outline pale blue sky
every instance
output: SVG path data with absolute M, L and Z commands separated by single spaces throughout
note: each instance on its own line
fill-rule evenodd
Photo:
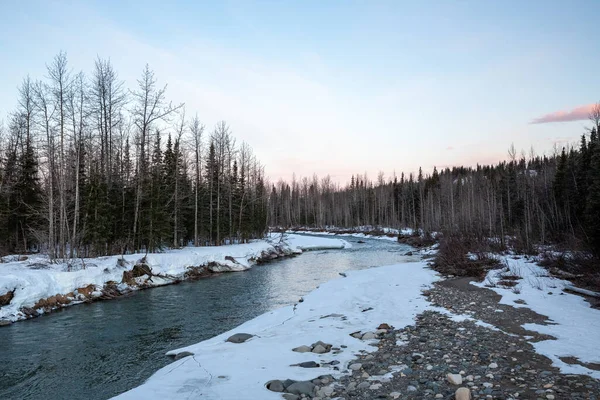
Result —
M 534 147 L 538 153 L 549 152 L 555 142 L 577 141 L 587 121 L 529 124 L 535 119 L 560 110 L 568 111 L 600 100 L 598 25 L 599 1 L 234 1 L 209 2 L 199 1 L 40 1 L 12 2 L 0 0 L 0 94 L 0 119 L 16 106 L 16 87 L 28 73 L 34 78 L 45 76 L 45 66 L 61 49 L 67 52 L 71 68 L 90 72 L 97 55 L 110 58 L 121 76 L 131 88 L 146 62 L 155 70 L 160 83 L 169 83 L 168 98 L 187 105 L 188 115 L 196 112 L 210 129 L 221 119 L 228 121 L 236 137 L 251 144 L 273 178 L 328 173 L 338 181 L 347 181 L 352 173 L 367 171 L 373 178 L 377 172 L 428 170 L 438 166 L 496 162 L 504 157 L 512 141 L 518 149 Z

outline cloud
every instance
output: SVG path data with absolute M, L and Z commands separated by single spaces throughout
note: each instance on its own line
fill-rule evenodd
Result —
M 534 119 L 529 123 L 534 124 L 538 124 L 560 122 L 576 121 L 583 120 L 587 120 L 595 104 L 590 104 L 578 107 L 569 111 L 556 111 L 546 115 Z
M 450 151 L 455 149 L 454 148 L 453 146 L 449 146 L 445 148 L 447 149 L 446 150 Z

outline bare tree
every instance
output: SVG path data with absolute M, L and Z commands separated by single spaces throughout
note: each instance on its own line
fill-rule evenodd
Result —
M 197 114 L 190 123 L 190 132 L 192 136 L 193 149 L 194 153 L 194 168 L 195 172 L 194 177 L 194 245 L 199 247 L 199 218 L 200 214 L 199 209 L 199 192 L 201 185 L 201 178 L 202 180 L 201 170 L 202 138 L 205 127 L 201 124 Z
M 154 74 L 147 64 L 142 72 L 142 76 L 138 81 L 138 89 L 132 93 L 134 105 L 132 111 L 133 122 L 138 131 L 139 137 L 138 147 L 139 146 L 137 165 L 136 163 L 138 177 L 135 198 L 135 204 L 133 230 L 133 240 L 135 241 L 138 230 L 140 211 L 140 207 L 143 194 L 143 178 L 146 174 L 147 170 L 147 162 L 146 147 L 150 139 L 150 130 L 154 124 L 160 121 L 168 121 L 169 117 L 183 107 L 183 103 L 175 106 L 170 103 L 166 104 L 166 84 L 163 88 L 157 89 Z

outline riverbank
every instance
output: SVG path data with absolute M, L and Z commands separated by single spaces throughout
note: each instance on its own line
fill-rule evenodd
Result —
M 191 247 L 150 254 L 136 254 L 75 260 L 62 263 L 51 263 L 46 256 L 5 257 L 6 260 L 15 259 L 0 264 L 0 326 L 31 318 L 71 305 L 114 298 L 140 290 L 214 275 L 219 273 L 245 271 L 257 263 L 266 262 L 282 257 L 296 255 L 308 250 L 335 249 L 347 248 L 351 246 L 346 240 L 294 235 L 285 235 L 273 234 L 266 240 L 258 240 L 251 243 L 216 247 Z
M 484 282 L 474 284 L 470 278 L 444 279 L 422 261 L 409 262 L 348 273 L 323 285 L 305 297 L 303 302 L 268 313 L 207 341 L 169 352 L 177 361 L 155 373 L 146 383 L 117 397 L 121 399 L 147 398 L 152 399 L 197 396 L 208 399 L 238 398 L 242 391 L 248 398 L 296 400 L 302 397 L 360 399 L 368 398 L 411 399 L 434 398 L 537 398 L 549 400 L 563 398 L 587 399 L 600 397 L 600 353 L 594 333 L 600 331 L 600 311 L 592 308 L 582 297 L 562 292 L 570 283 L 550 276 L 530 258 L 513 256 L 498 256 L 503 267 L 490 271 Z

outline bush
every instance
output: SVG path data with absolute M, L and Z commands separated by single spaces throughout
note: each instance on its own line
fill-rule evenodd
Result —
M 480 279 L 484 278 L 488 270 L 499 267 L 499 263 L 495 258 L 490 257 L 488 252 L 490 248 L 489 241 L 481 240 L 463 235 L 455 235 L 443 236 L 440 241 L 438 252 L 434 260 L 433 267 L 436 271 L 446 275 L 465 276 L 475 277 Z

